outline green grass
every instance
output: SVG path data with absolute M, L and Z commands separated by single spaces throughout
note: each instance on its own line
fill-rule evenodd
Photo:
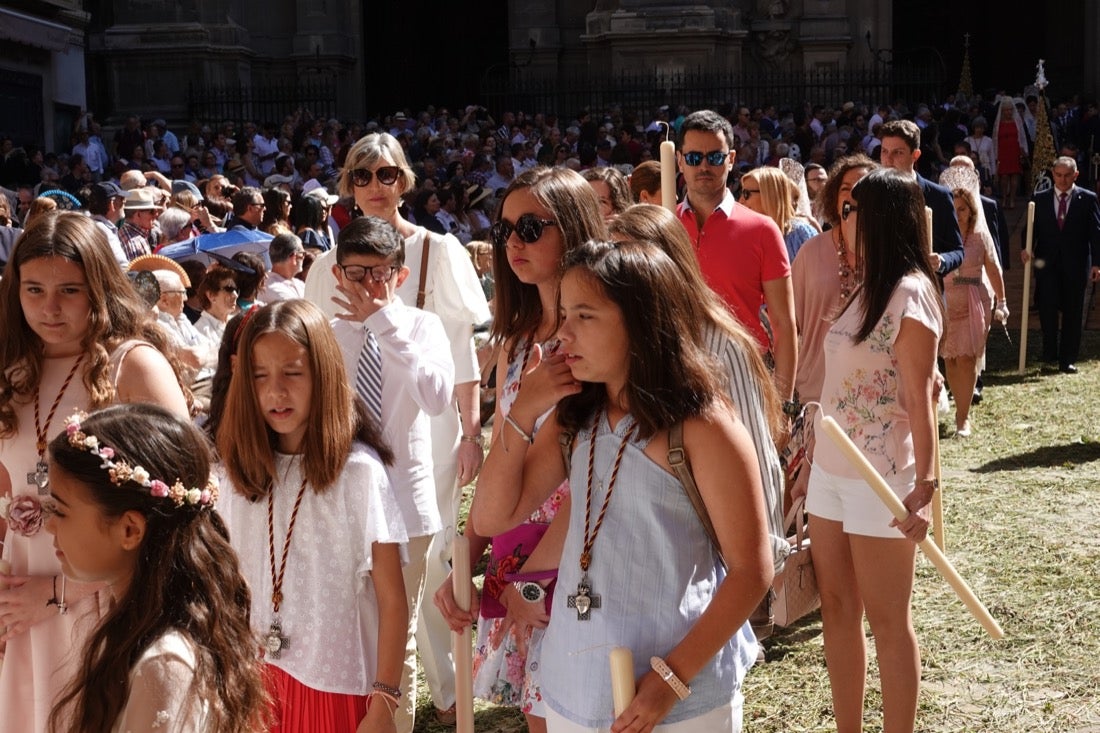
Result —
M 1080 361 L 1078 375 L 1040 372 L 1037 363 L 1038 331 L 1030 333 L 1031 361 L 1025 375 L 1016 375 L 1017 352 L 1000 333 L 991 334 L 984 402 L 972 410 L 973 438 L 948 438 L 954 415 L 940 415 L 947 556 L 1005 630 L 1005 639 L 995 642 L 972 617 L 928 561 L 919 559 L 913 611 L 922 657 L 922 682 L 917 730 L 927 733 L 1100 732 L 1100 533 L 1096 529 L 1096 493 L 1100 470 L 1100 362 Z M 768 662 L 751 670 L 744 688 L 746 733 L 796 733 L 834 730 L 819 618 L 816 613 L 765 642 Z M 521 716 L 514 712 L 480 704 L 475 717 L 478 733 L 512 733 L 526 730 Z M 882 730 L 876 669 L 872 644 L 864 731 Z M 417 732 L 434 733 L 448 729 L 432 724 L 430 697 L 422 690 Z M 1100 333 L 1088 332 L 1083 347 L 1084 356 L 1100 355 Z

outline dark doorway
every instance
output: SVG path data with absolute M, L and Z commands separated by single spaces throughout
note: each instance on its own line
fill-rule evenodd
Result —
M 957 90 L 964 52 L 964 34 L 970 33 L 970 61 L 974 91 L 984 95 L 991 90 L 1003 90 L 1014 95 L 1035 82 L 1037 61 L 1042 57 L 1050 84 L 1047 90 L 1048 99 L 1061 99 L 1081 90 L 1084 84 L 1081 60 L 1084 54 L 1085 0 L 1060 0 L 1056 3 L 1035 3 L 1024 16 L 1014 12 L 1005 3 L 988 0 L 961 2 L 954 0 L 934 0 L 927 2 L 894 3 L 894 56 L 897 61 L 914 61 L 944 66 L 948 93 Z
M 481 78 L 489 68 L 508 61 L 508 0 L 484 0 L 478 3 L 407 0 L 403 2 L 365 3 L 364 38 L 364 58 L 367 82 L 367 115 L 391 114 L 400 109 L 420 110 L 429 104 L 448 107 L 452 110 L 463 105 L 476 102 Z

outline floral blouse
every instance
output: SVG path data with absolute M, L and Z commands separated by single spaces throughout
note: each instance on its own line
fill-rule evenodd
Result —
M 899 281 L 881 318 L 868 338 L 859 343 L 853 343 L 854 334 L 858 332 L 863 316 L 862 294 L 857 293 L 851 305 L 841 314 L 825 337 L 825 375 L 821 399 L 822 409 L 814 419 L 819 422 L 823 414 L 833 417 L 881 475 L 888 479 L 892 476 L 905 474 L 915 463 L 909 417 L 900 389 L 900 378 L 894 345 L 903 319 L 912 319 L 934 332 L 938 340 L 943 330 L 942 311 L 938 303 L 939 295 L 934 285 L 923 276 L 907 275 Z M 823 470 L 838 476 L 858 478 L 858 474 L 830 441 L 818 440 L 813 462 Z

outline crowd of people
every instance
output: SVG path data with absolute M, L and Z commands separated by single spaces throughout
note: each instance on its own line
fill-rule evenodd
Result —
M 91 115 L 80 118 L 71 154 L 51 158 L 7 149 L 0 170 L 0 350 L 0 523 L 4 539 L 0 581 L 0 731 L 173 730 L 412 731 L 419 664 L 439 723 L 455 723 L 456 687 L 449 632 L 475 624 L 474 695 L 523 710 L 530 731 L 741 731 L 744 682 L 771 631 L 768 597 L 788 551 L 784 510 L 803 500 L 813 532 L 827 665 L 838 732 L 861 731 L 867 670 L 865 615 L 875 639 L 886 732 L 915 730 L 921 658 L 909 611 L 916 544 L 929 532 L 941 358 L 960 439 L 977 429 L 970 412 L 991 323 L 1008 318 L 1003 277 L 1010 248 L 1000 209 L 1013 207 L 1035 132 L 1028 94 L 908 110 L 899 105 L 654 111 L 650 120 L 616 109 L 567 121 L 552 115 L 437 109 L 350 125 L 297 112 L 278 124 L 194 126 L 178 138 L 161 119 L 145 127 L 133 117 L 107 143 Z M 1085 285 L 1100 278 L 1100 211 L 1095 193 L 1077 184 L 1081 132 L 1096 124 L 1095 106 L 1051 111 L 1060 148 L 1049 191 L 1034 197 L 1043 359 L 1076 372 Z M 896 521 L 816 427 L 825 415 L 838 421 L 910 511 Z M 449 573 L 463 487 L 477 480 L 464 532 L 474 569 L 490 555 L 471 609 L 458 608 Z M 637 694 L 623 712 L 613 715 L 608 648 L 631 648 Z M 180 245 L 221 235 L 250 246 L 206 254 Z M 658 162 L 666 122 L 677 146 L 674 171 Z M 990 150 L 983 116 L 995 120 Z

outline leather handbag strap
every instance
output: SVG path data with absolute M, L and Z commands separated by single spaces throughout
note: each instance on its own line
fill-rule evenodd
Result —
M 677 422 L 669 429 L 669 447 L 667 457 L 670 465 L 677 476 L 700 520 L 717 555 L 725 568 L 726 565 L 714 527 L 699 491 L 683 446 L 683 422 Z
M 424 241 L 422 249 L 422 257 L 419 275 L 419 280 L 416 305 L 417 309 L 423 309 L 426 296 L 426 282 L 431 241 L 431 233 L 424 229 Z

